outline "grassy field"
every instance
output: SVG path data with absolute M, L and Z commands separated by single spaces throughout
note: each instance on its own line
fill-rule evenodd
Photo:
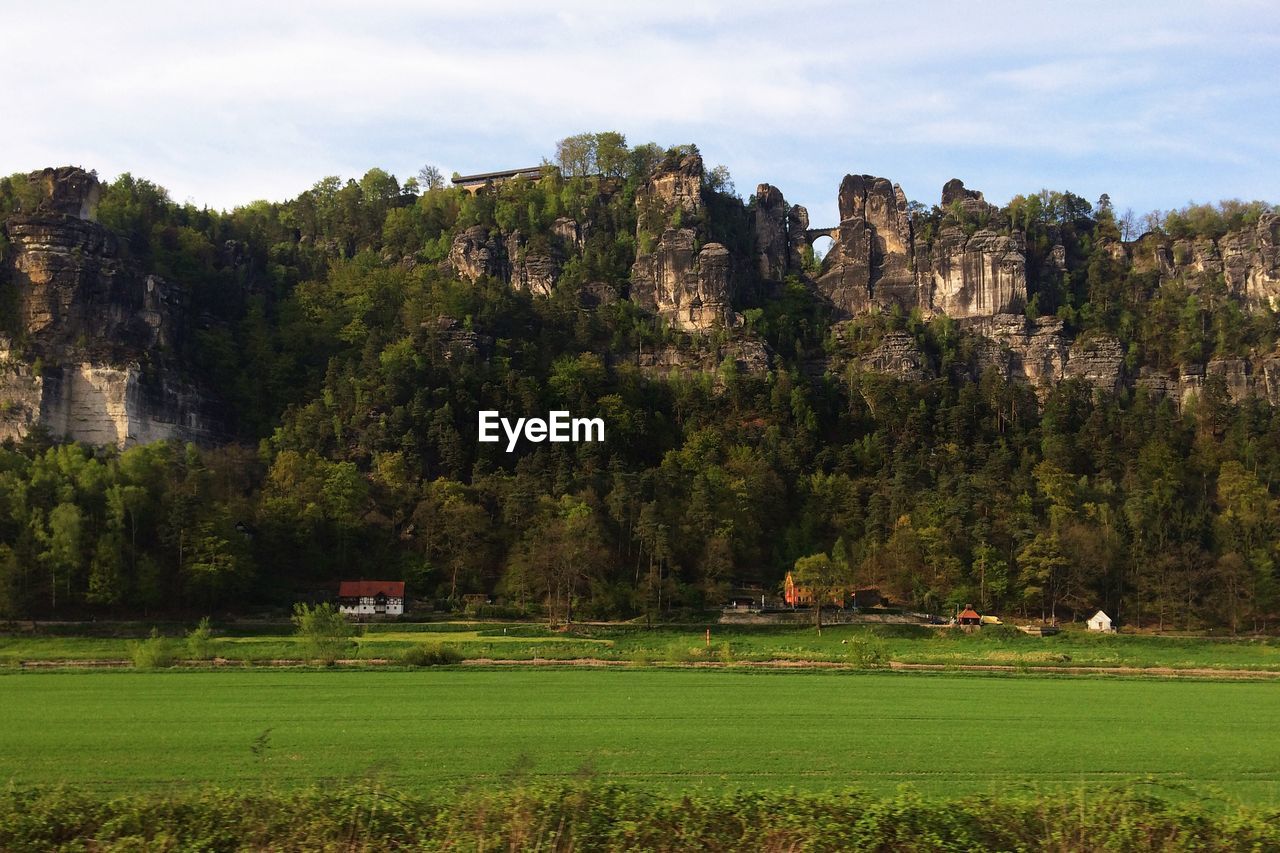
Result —
M 446 623 L 368 625 L 350 646 L 351 658 L 396 658 L 415 643 L 446 642 L 468 658 L 543 659 L 599 658 L 632 662 L 665 663 L 704 659 L 749 661 L 798 660 L 923 663 L 948 665 L 997 664 L 1030 668 L 1071 666 L 1204 668 L 1280 671 L 1280 641 L 1275 638 L 1200 639 L 1138 635 L 1099 635 L 1071 629 L 1050 638 L 1031 637 L 1009 628 L 967 634 L 918 626 L 839 626 L 826 629 L 820 638 L 812 628 L 775 626 L 711 626 L 711 648 L 705 647 L 705 627 L 665 627 L 649 630 L 634 625 L 578 626 L 561 633 L 536 624 Z M 12 667 L 24 660 L 127 659 L 129 638 L 146 636 L 150 625 L 103 626 L 69 629 L 100 636 L 71 636 L 14 632 L 0 636 L 0 667 Z M 233 627 L 219 631 L 212 645 L 213 654 L 235 661 L 258 661 L 303 658 L 304 651 L 287 627 Z M 168 633 L 180 638 L 181 626 L 169 626 Z
M 9 673 L 0 677 L 0 783 L 19 785 L 65 783 L 105 792 L 170 789 L 212 783 L 244 790 L 371 780 L 423 790 L 473 784 L 488 786 L 561 778 L 625 783 L 667 790 L 781 789 L 824 790 L 852 785 L 883 793 L 908 782 L 927 795 L 1000 794 L 1043 788 L 1094 786 L 1150 777 L 1166 792 L 1215 795 L 1261 804 L 1280 805 L 1280 684 L 1136 679 L 1065 679 L 876 673 L 757 673 L 623 668 L 530 670 L 453 669 L 413 671 L 283 670 Z

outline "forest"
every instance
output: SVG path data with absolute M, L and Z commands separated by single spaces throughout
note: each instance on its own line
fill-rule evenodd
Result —
M 222 400 L 233 434 L 219 447 L 159 443 L 120 450 L 60 442 L 39 430 L 0 449 L 0 619 L 282 611 L 351 577 L 406 579 L 414 599 L 445 609 L 478 592 L 496 601 L 485 612 L 561 619 L 672 618 L 719 606 L 732 587 L 753 583 L 775 591 L 789 568 L 819 564 L 849 585 L 878 587 L 899 605 L 937 614 L 967 603 L 992 612 L 1071 620 L 1103 608 L 1122 624 L 1163 630 L 1266 631 L 1280 613 L 1280 414 L 1261 398 L 1233 402 L 1215 377 L 1183 407 L 1140 390 L 1101 393 L 1080 379 L 1037 390 L 988 373 L 974 379 L 950 368 L 969 360 L 975 337 L 947 318 L 892 310 L 838 323 L 802 275 L 774 289 L 742 288 L 737 297 L 744 327 L 693 336 L 671 330 L 628 299 L 589 301 L 584 294 L 601 283 L 625 295 L 632 263 L 650 239 L 635 198 L 658 162 L 696 147 L 629 146 L 619 133 L 563 139 L 541 179 L 516 181 L 474 195 L 449 186 L 432 166 L 404 182 L 378 168 L 353 181 L 328 176 L 290 202 L 256 202 L 225 213 L 174 202 L 162 187 L 126 173 L 104 187 L 97 217 L 119 236 L 127 261 L 181 285 L 190 308 L 178 355 L 189 372 Z M 1276 349 L 1280 314 L 1237 304 L 1220 281 L 1162 287 L 1156 275 L 1118 265 L 1099 242 L 1169 236 L 1220 236 L 1272 209 L 1261 202 L 1196 205 L 1139 219 L 1066 192 L 1035 191 L 1014 198 L 1000 212 L 1026 237 L 1028 260 L 1065 245 L 1066 272 L 1028 278 L 1028 316 L 1057 315 L 1073 335 L 1107 331 L 1122 341 L 1130 367 L 1170 368 Z M 497 280 L 461 281 L 446 262 L 456 235 L 473 226 L 523 235 L 527 246 L 549 245 L 560 217 L 590 224 L 548 298 L 518 291 Z M 556 409 L 605 420 L 607 441 L 576 444 L 478 443 L 477 412 L 532 418 Z M 866 348 L 890 331 L 912 335 L 943 377 L 916 383 L 857 369 L 812 370 L 850 339 Z M 715 370 L 657 376 L 635 356 L 661 345 L 692 351 L 748 339 L 768 344 L 772 368 L 748 372 L 727 357 Z M 730 175 L 721 166 L 704 176 L 704 229 L 732 249 L 751 242 Z M 964 213 L 912 203 L 913 229 L 925 235 Z M 25 176 L 0 180 L 0 220 L 24 210 Z

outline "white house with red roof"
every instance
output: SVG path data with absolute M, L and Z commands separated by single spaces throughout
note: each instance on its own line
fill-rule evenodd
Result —
M 405 583 L 401 581 L 341 581 L 338 599 L 340 613 L 351 616 L 403 616 L 405 604 Z

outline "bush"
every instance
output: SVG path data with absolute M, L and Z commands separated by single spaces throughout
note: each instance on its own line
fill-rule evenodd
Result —
M 129 653 L 134 666 L 139 669 L 151 669 L 166 668 L 172 666 L 174 658 L 172 645 L 168 639 L 160 635 L 157 629 L 152 628 L 149 638 L 141 641 L 130 641 L 129 646 Z
M 313 607 L 300 603 L 295 606 L 292 620 L 296 628 L 297 636 L 303 639 L 308 658 L 330 664 L 351 647 L 352 627 L 343 614 L 331 604 L 326 603 Z
M 665 662 L 669 664 L 675 664 L 688 663 L 699 653 L 698 649 L 690 647 L 679 642 L 675 642 L 666 648 L 664 658 Z
M 848 639 L 848 645 L 847 656 L 849 663 L 859 668 L 866 669 L 880 668 L 887 665 L 889 661 L 887 650 L 882 642 L 877 638 L 870 636 L 855 636 Z
M 399 662 L 407 666 L 424 667 L 433 666 L 452 665 L 460 663 L 463 659 L 461 652 L 451 645 L 440 643 L 417 643 L 406 649 L 399 657 Z
M 1082 850 L 1217 851 L 1278 849 L 1280 832 L 1274 809 L 1251 805 L 1222 809 L 1215 801 L 1165 801 L 1135 786 L 927 799 L 909 789 L 881 797 L 856 791 L 670 794 L 616 785 L 582 782 L 570 784 L 508 785 L 498 789 L 471 788 L 430 795 L 404 791 L 390 797 L 385 787 L 366 784 L 318 786 L 297 791 L 240 791 L 207 787 L 111 796 L 91 790 L 7 787 L 0 795 L 0 850 L 96 849 L 295 850 L 465 849 L 644 850 L 697 849 L 720 850 Z
M 188 655 L 192 660 L 209 660 L 212 656 L 212 633 L 208 616 L 201 619 L 196 628 L 189 632 L 186 637 L 186 644 Z

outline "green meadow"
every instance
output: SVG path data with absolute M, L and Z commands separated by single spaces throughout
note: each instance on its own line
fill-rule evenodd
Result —
M 209 671 L 8 673 L 0 676 L 0 783 L 18 786 L 64 784 L 105 794 L 192 789 L 211 784 L 245 791 L 370 782 L 419 791 L 563 781 L 615 782 L 664 792 L 859 788 L 887 795 L 905 782 L 927 796 L 1006 795 L 1137 782 L 1167 796 L 1214 797 L 1273 806 L 1280 803 L 1280 683 L 841 672 L 747 672 L 622 667 L 614 669 L 256 669 Z
M 879 665 L 894 662 L 948 665 L 989 664 L 1031 668 L 1076 667 L 1160 667 L 1280 671 L 1280 641 L 1276 638 L 1191 638 L 1150 635 L 1099 635 L 1071 628 L 1054 637 L 1031 637 L 1009 627 L 987 628 L 973 634 L 914 625 L 836 626 L 826 628 L 820 638 L 811 626 L 710 626 L 710 645 L 706 638 L 707 626 L 665 626 L 649 629 L 632 624 L 576 625 L 566 630 L 549 630 L 545 625 L 469 622 L 372 624 L 360 627 L 347 652 L 354 659 L 395 659 L 417 643 L 445 643 L 465 657 L 523 660 L 587 658 L 657 664 L 697 661 L 821 661 Z M 15 667 L 23 661 L 60 660 L 117 660 L 129 658 L 129 640 L 145 637 L 152 625 L 136 624 L 40 628 L 38 633 L 15 631 L 0 635 L 0 668 Z M 210 654 L 233 661 L 254 662 L 305 657 L 305 652 L 289 626 L 220 626 L 210 646 Z M 162 625 L 161 630 L 173 638 L 176 657 L 183 657 L 182 632 L 192 626 Z

